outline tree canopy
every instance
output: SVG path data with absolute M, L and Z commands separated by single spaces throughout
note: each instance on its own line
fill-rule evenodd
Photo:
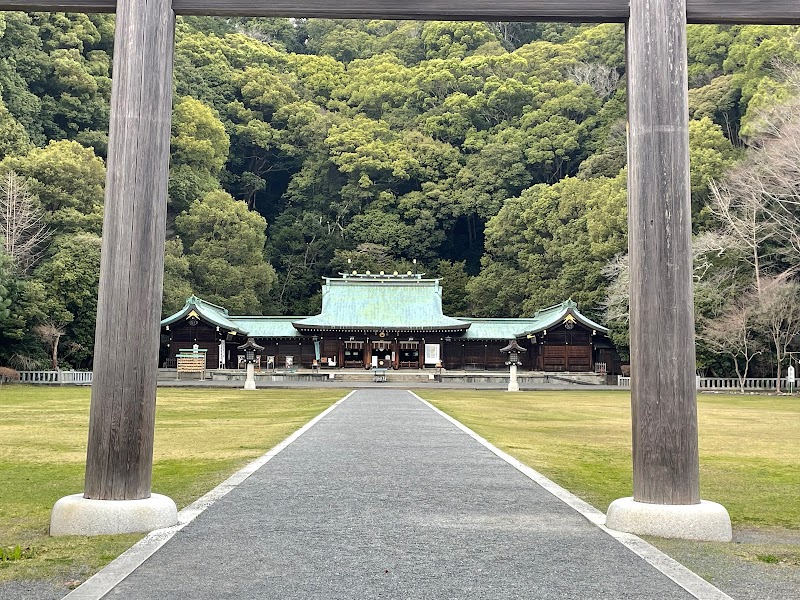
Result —
M 235 312 L 308 314 L 318 309 L 321 278 L 348 267 L 406 271 L 415 259 L 420 270 L 444 279 L 447 310 L 473 316 L 516 316 L 572 297 L 588 315 L 601 319 L 616 279 L 606 267 L 626 249 L 625 34 L 621 25 L 184 17 L 178 18 L 165 271 L 164 312 L 177 310 L 192 291 Z M 49 321 L 64 328 L 62 344 L 76 363 L 90 357 L 98 237 L 101 233 L 113 43 L 113 16 L 8 12 L 0 15 L 0 176 L 12 172 L 26 181 L 32 209 L 41 210 L 52 237 L 41 248 L 40 263 L 28 273 L 2 271 L 0 297 L 19 331 Z M 691 192 L 694 230 L 699 237 L 720 227 L 712 203 L 716 183 L 753 148 L 762 147 L 772 110 L 794 96 L 791 65 L 800 63 L 800 34 L 797 27 L 689 26 Z M 15 356 L 43 356 L 19 336 L 2 347 L 0 362 Z

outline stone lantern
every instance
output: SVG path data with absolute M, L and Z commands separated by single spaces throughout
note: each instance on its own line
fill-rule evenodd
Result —
M 254 366 L 256 361 L 256 357 L 262 353 L 265 348 L 255 343 L 254 339 L 252 337 L 248 337 L 247 342 L 244 344 L 237 347 L 238 350 L 245 352 L 246 372 L 246 379 L 244 387 L 245 390 L 255 390 L 256 388 L 254 376 Z
M 500 349 L 500 352 L 508 355 L 508 358 L 505 364 L 510 366 L 510 378 L 508 387 L 508 391 L 519 392 L 519 387 L 517 379 L 517 366 L 523 364 L 518 355 L 527 351 L 526 349 L 518 345 L 517 341 L 514 339 L 506 346 Z

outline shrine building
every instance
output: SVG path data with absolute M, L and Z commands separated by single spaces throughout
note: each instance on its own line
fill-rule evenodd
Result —
M 514 340 L 528 351 L 522 355 L 523 370 L 551 372 L 592 372 L 603 363 L 608 373 L 619 373 L 619 359 L 606 328 L 581 314 L 572 300 L 540 310 L 530 318 L 479 318 L 446 316 L 442 308 L 442 289 L 438 279 L 427 279 L 420 275 L 379 275 L 354 273 L 326 279 L 322 289 L 322 311 L 316 316 L 233 316 L 224 308 L 191 295 L 182 309 L 160 322 L 168 347 L 164 367 L 174 367 L 179 351 L 196 346 L 206 352 L 206 369 L 235 369 L 244 367 L 237 347 L 251 337 L 265 349 L 259 368 L 310 367 L 317 365 L 320 369 L 364 368 L 421 369 L 434 367 L 439 363 L 449 370 L 505 370 L 505 356 L 498 350 Z

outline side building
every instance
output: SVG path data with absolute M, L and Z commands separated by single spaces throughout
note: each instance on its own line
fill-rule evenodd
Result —
M 474 318 L 445 316 L 442 309 L 442 289 L 438 279 L 426 279 L 421 275 L 378 275 L 353 273 L 325 279 L 322 291 L 322 311 L 316 316 L 232 316 L 226 309 L 192 295 L 181 310 L 162 321 L 162 332 L 168 345 L 164 366 L 174 366 L 177 353 L 195 345 L 206 351 L 207 369 L 235 369 L 242 365 L 237 349 L 249 336 L 266 348 L 260 367 L 310 367 L 315 363 L 324 369 L 380 367 L 398 369 L 435 367 L 438 363 L 450 370 L 484 370 L 505 369 L 505 357 L 498 350 L 514 339 L 529 351 L 522 356 L 524 370 L 552 372 L 589 372 L 604 364 L 608 373 L 619 373 L 619 359 L 605 327 L 582 315 L 571 300 L 539 311 L 531 318 Z

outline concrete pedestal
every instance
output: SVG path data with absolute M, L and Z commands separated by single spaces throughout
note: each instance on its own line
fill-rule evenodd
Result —
M 510 367 L 510 377 L 508 387 L 508 392 L 518 392 L 519 390 L 518 380 L 517 373 L 517 365 L 513 363 Z
M 256 390 L 254 375 L 254 363 L 248 363 L 246 370 L 246 378 L 244 388 L 246 390 Z
M 727 510 L 719 504 L 702 500 L 700 504 L 679 505 L 649 504 L 635 501 L 630 497 L 616 500 L 608 507 L 606 525 L 609 529 L 641 535 L 649 535 L 661 537 L 705 541 L 731 542 L 732 538 L 731 522 Z
M 97 500 L 84 498 L 83 494 L 75 494 L 59 499 L 51 512 L 50 536 L 78 535 L 85 536 L 130 533 L 145 533 L 177 524 L 177 509 L 175 503 L 168 497 L 153 493 L 150 498 L 137 500 Z

